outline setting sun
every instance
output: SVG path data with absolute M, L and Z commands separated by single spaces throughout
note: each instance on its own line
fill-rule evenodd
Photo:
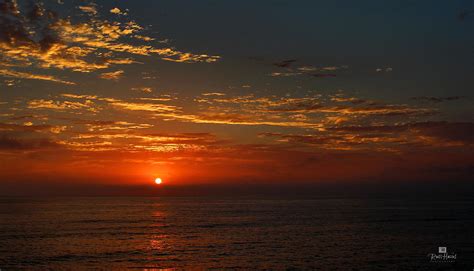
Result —
M 162 183 L 162 179 L 160 178 L 156 178 L 155 181 L 156 184 L 161 184 Z

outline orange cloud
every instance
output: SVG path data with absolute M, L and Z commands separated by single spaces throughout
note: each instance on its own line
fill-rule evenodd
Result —
M 116 8 L 112 8 L 110 11 L 110 13 L 116 14 L 119 15 L 126 15 L 127 13 L 120 10 L 119 8 L 115 7 Z
M 91 72 L 97 70 L 109 68 L 116 65 L 126 65 L 138 62 L 129 57 L 121 57 L 120 54 L 139 55 L 145 56 L 158 55 L 161 59 L 169 61 L 190 63 L 197 62 L 216 62 L 220 57 L 179 51 L 173 48 L 161 48 L 150 45 L 141 45 L 136 43 L 140 41 L 149 41 L 153 39 L 139 34 L 145 29 L 133 21 L 123 22 L 112 22 L 100 19 L 96 5 L 79 6 L 78 8 L 85 13 L 84 17 L 88 22 L 75 23 L 70 17 L 62 18 L 57 15 L 59 13 L 47 9 L 39 2 L 34 4 L 30 8 L 17 5 L 13 1 L 4 3 L 4 8 L 0 11 L 2 18 L 2 29 L 4 33 L 0 38 L 0 55 L 3 67 L 33 67 L 47 69 L 54 68 L 62 70 L 66 69 L 78 72 Z M 29 74 L 3 69 L 0 75 L 22 78 L 45 80 L 68 84 L 74 83 L 48 76 Z M 133 42 L 123 42 L 124 37 L 136 40 Z M 119 14 L 120 10 L 116 8 L 110 11 Z
M 91 101 L 79 102 L 63 101 L 59 101 L 39 99 L 40 100 L 33 100 L 29 102 L 28 103 L 28 108 L 35 109 L 42 109 L 65 110 L 75 110 L 84 109 L 89 111 L 96 112 L 95 104 Z
M 117 80 L 121 78 L 124 73 L 124 71 L 122 70 L 117 70 L 117 71 L 105 73 L 102 73 L 100 76 L 100 78 L 108 80 Z
M 6 76 L 7 77 L 11 77 L 25 79 L 37 80 L 50 81 L 63 84 L 70 85 L 75 85 L 75 83 L 74 82 L 62 80 L 53 76 L 45 75 L 34 74 L 30 73 L 14 71 L 15 70 L 0 69 L 0 75 Z
M 89 6 L 78 6 L 78 10 L 79 9 L 84 12 L 89 13 L 94 15 L 98 13 L 96 7 L 96 6 L 91 5 Z
M 149 87 L 140 87 L 136 88 L 132 88 L 132 90 L 137 91 L 143 92 L 145 93 L 149 93 L 153 92 L 153 89 Z

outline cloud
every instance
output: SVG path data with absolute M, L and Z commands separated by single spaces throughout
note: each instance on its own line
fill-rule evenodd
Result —
M 297 61 L 296 59 L 288 59 L 290 60 L 285 60 L 278 62 L 273 63 L 274 66 L 282 68 L 289 68 L 293 63 Z
M 181 107 L 161 103 L 173 100 L 167 97 L 161 98 L 138 98 L 139 102 L 106 97 L 102 97 L 94 95 L 84 95 L 65 93 L 60 95 L 60 100 L 48 99 L 50 100 L 43 99 L 39 99 L 28 101 L 27 107 L 31 109 L 47 109 L 63 111 L 79 111 L 75 113 L 78 113 L 86 111 L 96 113 L 106 108 L 110 110 L 114 109 L 117 110 L 150 112 L 150 114 L 155 113 L 181 113 Z
M 320 70 L 325 71 L 335 71 L 341 69 L 341 67 L 333 66 L 326 66 L 328 67 L 324 67 L 320 68 Z
M 155 40 L 156 39 L 148 36 L 138 35 L 136 35 L 132 36 L 140 40 L 142 40 L 148 42 Z
M 369 103 L 373 103 L 366 100 L 354 97 L 346 97 L 336 96 L 331 98 L 331 101 L 338 102 L 343 102 L 341 103 L 348 102 L 349 102 L 353 104 L 358 104 Z
M 115 7 L 111 9 L 110 12 L 110 13 L 118 15 L 128 15 L 126 14 L 128 13 L 124 12 L 118 8 L 116 7 Z
M 75 110 L 84 109 L 89 111 L 96 112 L 97 110 L 93 101 L 88 100 L 84 102 L 61 101 L 48 100 L 42 99 L 38 99 L 40 100 L 33 100 L 28 102 L 28 108 L 33 109 L 41 109 L 64 110 Z
M 227 94 L 220 92 L 209 92 L 207 93 L 203 93 L 200 95 L 205 96 L 224 96 Z
M 96 6 L 92 5 L 88 6 L 78 6 L 78 7 L 81 11 L 95 15 L 98 13 L 97 8 L 96 10 Z
M 5 132 L 35 132 L 46 131 L 51 129 L 55 127 L 54 126 L 48 125 L 23 125 L 7 123 L 0 123 L 0 131 Z
M 28 134 L 32 135 L 38 133 L 43 133 L 41 134 L 47 133 L 58 134 L 66 130 L 67 126 L 57 125 L 51 125 L 47 124 L 35 125 L 32 121 L 27 121 L 22 124 L 8 123 L 0 123 L 0 131 L 4 134 L 16 134 L 20 133 Z
M 315 123 L 296 121 L 290 121 L 286 120 L 276 121 L 249 114 L 225 113 L 203 112 L 205 113 L 195 114 L 171 113 L 160 113 L 155 115 L 165 118 L 167 120 L 176 120 L 186 122 L 206 124 L 237 125 L 252 126 L 264 126 L 287 127 L 317 129 L 323 126 L 319 123 Z
M 326 97 L 322 95 L 299 97 L 288 97 L 266 96 L 261 97 L 252 94 L 241 96 L 202 96 L 193 100 L 199 104 L 200 112 L 195 114 L 189 114 L 180 113 L 180 115 L 165 116 L 175 120 L 188 121 L 200 123 L 208 123 L 240 125 L 269 125 L 273 126 L 307 128 L 318 130 L 330 125 L 355 122 L 366 122 L 376 117 L 390 117 L 397 121 L 402 117 L 419 118 L 436 114 L 438 110 L 428 107 L 412 106 L 401 104 L 387 104 L 382 102 L 353 97 L 346 97 L 339 95 L 330 95 Z
M 148 111 L 156 113 L 175 112 L 179 111 L 180 108 L 176 106 L 169 105 L 158 103 L 140 103 L 124 101 L 113 101 L 109 103 L 110 105 L 122 110 L 137 111 Z
M 348 69 L 349 67 L 346 65 L 342 65 L 344 66 L 327 66 L 323 67 L 307 66 L 301 66 L 296 69 L 304 73 L 308 73 L 310 74 L 317 71 L 324 71 L 322 72 L 332 71 L 332 72 L 344 69 Z
M 338 141 L 343 139 L 343 137 L 339 136 L 335 136 L 313 135 L 298 135 L 292 134 L 272 133 L 261 133 L 258 135 L 265 137 L 276 137 L 280 138 L 279 142 L 296 143 L 302 143 L 306 144 L 317 145 L 326 144 L 334 141 Z
M 317 129 L 322 124 L 280 118 L 263 111 L 259 112 L 237 113 L 231 112 L 222 112 L 218 110 L 207 110 L 202 112 L 192 113 L 183 112 L 183 108 L 178 106 L 162 103 L 172 101 L 169 97 L 161 98 L 144 98 L 134 99 L 145 102 L 140 102 L 124 100 L 114 98 L 100 97 L 92 95 L 62 94 L 63 98 L 80 99 L 84 101 L 65 101 L 43 100 L 33 100 L 28 103 L 28 108 L 40 108 L 58 110 L 85 110 L 95 112 L 108 108 L 123 111 L 135 112 L 134 111 L 150 114 L 150 117 L 158 117 L 168 121 L 171 120 L 196 123 L 221 124 L 234 125 L 245 125 L 252 126 L 261 125 L 285 127 L 297 127 Z M 252 99 L 252 96 L 244 97 L 236 97 L 227 99 L 220 96 L 215 96 L 220 102 L 239 103 L 254 102 L 258 104 L 264 102 L 275 104 L 267 98 L 260 98 Z
M 119 70 L 115 71 L 106 73 L 102 73 L 100 76 L 100 78 L 108 80 L 117 80 L 121 78 L 123 76 L 124 72 L 123 70 Z
M 336 74 L 322 73 L 312 73 L 307 75 L 318 78 L 330 78 L 337 77 L 337 75 Z
M 304 149 L 306 145 L 321 150 L 336 150 L 353 151 L 360 150 L 396 153 L 405 153 L 448 148 L 470 148 L 474 147 L 474 123 L 440 122 L 415 122 L 395 125 L 352 126 L 327 127 L 316 132 L 304 134 L 289 134 L 270 132 L 260 133 L 259 136 L 265 138 L 274 138 L 276 142 L 291 148 Z
M 424 96 L 420 96 L 416 97 L 412 97 L 413 100 L 430 102 L 437 103 L 442 103 L 440 102 L 459 100 L 464 98 L 466 97 L 460 96 L 452 96 L 442 97 Z
M 390 67 L 386 67 L 384 68 L 376 68 L 376 72 L 392 72 L 393 70 L 394 69 Z
M 205 99 L 201 99 L 200 102 L 206 102 L 210 104 L 221 103 L 226 103 L 239 104 L 241 109 L 256 112 L 266 112 L 297 113 L 331 113 L 349 115 L 373 115 L 386 116 L 409 115 L 430 115 L 436 113 L 436 110 L 429 108 L 412 107 L 407 105 L 387 104 L 355 98 L 333 97 L 330 100 L 337 103 L 348 102 L 350 105 L 341 105 L 324 102 L 321 98 L 317 97 L 278 98 L 272 97 L 256 97 L 252 95 L 242 96 L 223 98 Z
M 362 126 L 346 126 L 327 128 L 328 131 L 348 133 L 361 135 L 362 134 L 368 135 L 373 134 L 377 135 L 386 134 L 397 136 L 408 135 L 416 137 L 414 140 L 428 144 L 437 146 L 447 145 L 451 146 L 453 142 L 465 145 L 470 145 L 474 143 L 474 123 L 468 122 L 416 122 L 414 123 L 410 123 L 395 125 L 384 125 Z
M 419 123 L 408 125 L 410 129 L 421 133 L 426 136 L 434 138 L 440 141 L 449 142 L 458 142 L 464 144 L 474 144 L 474 123 L 468 122 L 422 122 L 424 123 Z
M 287 71 L 283 72 L 274 72 L 270 73 L 270 76 L 275 77 L 288 77 L 302 75 L 310 76 L 314 78 L 328 78 L 337 77 L 337 74 L 333 73 L 326 73 L 329 72 L 335 72 L 349 67 L 345 65 L 341 66 L 331 66 L 319 67 L 308 65 L 301 66 L 297 67 L 293 67 L 296 60 L 291 58 L 290 60 L 286 60 L 279 62 L 273 63 L 273 65 L 280 68 L 283 68 Z
M 301 66 L 297 68 L 298 71 L 305 72 L 313 72 L 318 70 L 318 68 L 313 66 L 309 66 L 310 65 L 306 66 Z
M 84 133 L 80 133 L 66 140 L 59 142 L 71 149 L 83 151 L 108 151 L 112 150 L 143 151 L 162 152 L 162 153 L 182 151 L 199 151 L 206 150 L 208 147 L 226 143 L 227 141 L 217 140 L 215 135 L 208 133 L 149 133 L 137 132 L 133 130 L 109 130 L 95 130 Z
M 171 96 L 163 95 L 162 97 L 158 97 L 140 98 L 136 98 L 136 100 L 149 101 L 160 102 L 167 101 L 171 101 L 177 98 L 172 98 Z
M 269 103 L 266 110 L 276 112 L 292 112 L 296 113 L 303 112 L 308 112 L 317 111 L 324 107 L 323 106 L 318 98 L 289 98 L 285 99 L 279 99 L 281 100 L 274 103 Z
M 59 144 L 48 139 L 23 139 L 11 138 L 4 136 L 0 136 L 0 150 L 10 150 L 15 151 L 22 150 L 24 151 L 35 150 L 53 148 L 58 148 Z
M 316 109 L 320 112 L 331 113 L 338 113 L 348 115 L 365 115 L 388 116 L 393 116 L 428 115 L 432 115 L 438 112 L 434 109 L 428 108 L 423 108 L 413 107 L 406 105 L 379 104 L 378 104 L 376 105 L 352 106 L 329 106 L 318 109 Z
M 197 106 L 193 106 L 188 103 L 184 108 L 176 98 L 165 97 L 157 97 L 126 99 L 120 99 L 93 95 L 61 94 L 58 100 L 48 99 L 30 100 L 26 106 L 30 109 L 45 109 L 75 112 L 75 114 L 84 114 L 89 111 L 95 113 L 105 110 L 111 110 L 122 111 L 127 113 L 140 112 L 150 118 L 163 120 L 207 124 L 228 125 L 290 127 L 304 129 L 320 130 L 333 125 L 337 125 L 370 121 L 374 117 L 398 117 L 408 116 L 412 119 L 434 114 L 438 111 L 430 108 L 412 107 L 407 105 L 387 104 L 358 98 L 329 95 L 329 98 L 321 95 L 301 97 L 285 97 L 267 96 L 259 97 L 252 94 L 241 96 L 227 96 L 220 92 L 211 92 L 200 96 L 193 100 Z
M 288 72 L 272 72 L 270 75 L 270 76 L 275 77 L 284 77 L 295 76 L 300 74 L 302 73 Z
M 287 77 L 301 75 L 307 75 L 312 77 L 321 78 L 328 78 L 337 77 L 337 75 L 336 74 L 324 73 L 306 72 L 272 72 L 270 75 L 270 76 L 275 77 Z
M 163 60 L 188 63 L 199 62 L 216 62 L 221 57 L 180 51 L 170 47 L 158 47 L 140 44 L 143 39 L 138 38 L 145 29 L 133 21 L 117 22 L 101 19 L 96 5 L 79 6 L 78 8 L 85 13 L 79 19 L 74 17 L 61 17 L 59 12 L 48 9 L 40 1 L 34 2 L 30 5 L 19 5 L 13 0 L 6 0 L 1 4 L 0 13 L 0 25 L 2 25 L 2 35 L 0 35 L 0 54 L 1 66 L 10 68 L 2 70 L 1 75 L 13 77 L 46 80 L 69 84 L 73 83 L 49 76 L 26 74 L 12 70 L 16 67 L 31 67 L 43 69 L 50 69 L 69 70 L 77 72 L 90 72 L 115 66 L 136 63 L 130 56 L 138 55 L 145 56 L 157 55 Z M 122 57 L 125 53 L 128 57 Z
M 143 92 L 145 93 L 149 93 L 153 92 L 153 89 L 149 87 L 139 87 L 135 88 L 132 88 L 132 90 L 137 91 Z
M 7 77 L 36 80 L 50 81 L 63 84 L 70 85 L 75 85 L 75 83 L 74 82 L 62 80 L 53 76 L 48 75 L 44 75 L 28 73 L 5 69 L 0 69 L 0 75 Z

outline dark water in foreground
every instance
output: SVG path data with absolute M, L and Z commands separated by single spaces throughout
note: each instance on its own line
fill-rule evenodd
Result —
M 92 198 L 60 198 L 48 199 L 0 198 L 0 270 L 19 269 L 87 269 L 94 268 L 112 270 L 132 268 L 141 269 L 150 268 L 203 269 L 222 268 L 226 269 L 329 270 L 474 270 L 474 200 L 342 199 L 286 200 L 280 199 L 151 198 Z M 457 254 L 454 262 L 431 262 L 427 254 L 438 253 L 438 246 L 447 247 L 448 254 Z

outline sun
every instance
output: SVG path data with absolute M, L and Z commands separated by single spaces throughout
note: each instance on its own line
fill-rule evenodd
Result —
M 156 178 L 155 181 L 155 183 L 159 185 L 160 184 L 162 183 L 162 179 L 160 178 Z

